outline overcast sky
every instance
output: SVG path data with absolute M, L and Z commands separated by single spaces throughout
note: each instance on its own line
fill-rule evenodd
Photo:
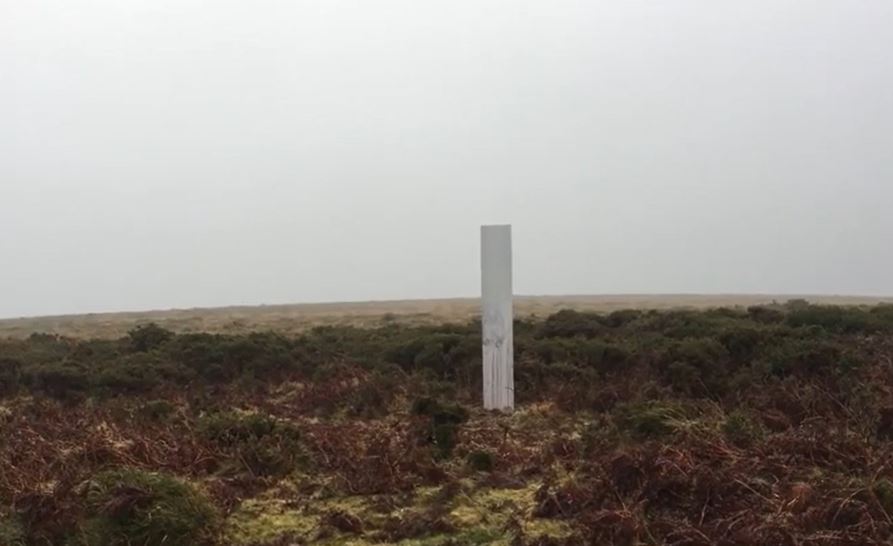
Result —
M 0 0 L 0 316 L 242 304 L 464 296 L 479 294 L 479 225 L 493 222 L 514 224 L 516 294 L 625 293 L 760 293 L 893 294 L 893 1 L 823 0 L 526 1 L 512 0 L 386 1 Z

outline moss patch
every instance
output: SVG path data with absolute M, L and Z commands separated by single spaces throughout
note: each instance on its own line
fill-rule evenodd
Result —
M 250 499 L 243 502 L 235 512 L 227 519 L 225 535 L 229 544 L 240 545 L 270 542 L 282 536 L 291 534 L 310 538 L 318 528 L 320 519 L 317 515 L 307 514 L 303 511 L 289 508 L 286 502 L 278 499 Z
M 358 546 L 389 544 L 404 546 L 434 546 L 450 544 L 510 544 L 513 535 L 505 530 L 512 518 L 523 521 L 521 530 L 527 538 L 553 537 L 559 538 L 571 535 L 574 530 L 565 522 L 531 519 L 538 482 L 519 489 L 476 489 L 469 479 L 455 485 L 458 491 L 453 495 L 445 495 L 442 487 L 420 487 L 406 498 L 407 505 L 398 504 L 389 512 L 374 508 L 382 499 L 374 496 L 360 497 L 307 498 L 299 502 L 290 502 L 274 498 L 245 500 L 226 522 L 226 542 L 238 546 L 271 543 L 286 536 L 323 545 Z M 389 542 L 381 536 L 388 520 L 404 520 L 420 517 L 433 509 L 445 509 L 445 520 L 456 530 L 452 532 L 434 532 L 428 536 Z M 348 514 L 363 523 L 362 533 L 348 533 L 326 524 L 326 516 L 334 513 Z

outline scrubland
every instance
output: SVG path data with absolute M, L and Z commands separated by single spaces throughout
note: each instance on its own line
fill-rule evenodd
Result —
M 185 332 L 145 323 L 114 339 L 35 334 L 0 341 L 0 545 L 235 545 L 344 544 L 465 545 L 700 544 L 827 545 L 889 544 L 893 527 L 893 306 L 834 306 L 795 302 L 682 310 L 562 311 L 515 321 L 517 411 L 505 415 L 481 410 L 480 324 L 471 317 L 449 323 L 407 323 L 387 318 L 362 325 L 336 324 L 293 331 Z

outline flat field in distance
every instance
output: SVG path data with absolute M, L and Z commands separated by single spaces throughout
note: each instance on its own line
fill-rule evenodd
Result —
M 475 298 L 438 299 L 244 306 L 54 316 L 0 319 L 0 337 L 22 338 L 36 332 L 83 338 L 117 339 L 136 326 L 153 322 L 167 329 L 180 333 L 199 332 L 236 334 L 257 331 L 273 331 L 286 334 L 299 333 L 320 325 L 370 327 L 393 323 L 404 325 L 433 325 L 448 322 L 464 322 L 479 316 L 479 299 Z M 843 305 L 872 305 L 880 303 L 893 303 L 893 297 L 824 296 L 804 295 L 601 295 L 515 296 L 516 317 L 544 317 L 563 309 L 582 311 L 607 312 L 623 309 L 655 309 L 731 307 L 744 307 L 803 298 L 813 303 Z

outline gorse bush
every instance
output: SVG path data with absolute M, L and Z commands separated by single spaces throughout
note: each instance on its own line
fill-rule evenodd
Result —
M 103 472 L 95 476 L 83 485 L 83 503 L 86 515 L 70 543 L 81 546 L 122 546 L 126 545 L 157 546 L 197 546 L 214 544 L 219 531 L 220 517 L 212 503 L 194 487 L 178 479 L 162 474 L 145 472 L 132 469 L 122 469 Z
M 684 411 L 676 405 L 656 401 L 645 403 L 627 404 L 620 406 L 616 412 L 615 422 L 617 429 L 636 439 L 654 439 L 673 434 L 677 429 L 679 424 L 685 417 Z
M 133 350 L 139 352 L 146 352 L 157 348 L 161 346 L 169 340 L 174 337 L 174 333 L 163 328 L 153 323 L 141 326 L 131 330 L 128 334 L 130 344 Z
M 18 518 L 11 514 L 6 514 L 0 511 L 0 545 L 7 546 L 26 546 L 26 536 L 24 527 L 18 519 Z
M 10 358 L 0 358 L 0 396 L 6 396 L 14 394 L 20 388 L 22 365 L 20 361 Z
M 493 454 L 487 451 L 474 451 L 468 454 L 467 459 L 468 464 L 471 469 L 478 472 L 491 472 L 495 466 L 495 458 Z
M 176 413 L 177 409 L 174 404 L 166 400 L 151 400 L 144 403 L 137 408 L 137 416 L 147 421 L 154 422 L 165 421 L 169 419 Z
M 434 446 L 437 457 L 443 459 L 450 457 L 455 446 L 459 426 L 469 418 L 468 410 L 457 404 L 447 404 L 431 398 L 421 398 L 414 402 L 411 409 L 413 415 L 426 417 L 430 419 L 429 442 Z
M 518 352 L 520 356 L 531 354 L 536 358 L 547 364 L 560 363 L 574 363 L 592 368 L 603 374 L 621 371 L 631 359 L 631 355 L 627 349 L 618 345 L 598 340 L 553 338 L 534 339 L 529 342 L 522 341 L 518 343 Z
M 33 391 L 41 392 L 55 398 L 66 399 L 79 396 L 90 390 L 93 379 L 87 367 L 79 363 L 61 361 L 47 364 L 32 366 L 26 366 L 23 370 L 22 382 Z
M 465 324 L 434 326 L 403 326 L 392 322 L 379 328 L 322 327 L 292 338 L 268 332 L 237 335 L 207 334 L 176 334 L 153 324 L 138 327 L 121 340 L 74 341 L 48 335 L 34 335 L 25 340 L 0 340 L 0 396 L 10 396 L 22 390 L 67 400 L 124 395 L 147 395 L 167 390 L 228 384 L 261 385 L 293 376 L 314 381 L 325 379 L 320 374 L 340 367 L 362 366 L 371 377 L 338 401 L 327 404 L 325 415 L 341 409 L 353 416 L 373 417 L 384 414 L 408 380 L 427 390 L 437 384 L 440 391 L 472 401 L 481 388 L 480 321 Z M 566 410 L 592 406 L 593 386 L 618 374 L 653 374 L 680 395 L 715 398 L 762 381 L 802 374 L 840 375 L 858 367 L 865 357 L 854 343 L 844 343 L 841 338 L 893 331 L 893 305 L 870 308 L 819 306 L 802 302 L 737 309 L 649 311 L 616 311 L 606 315 L 565 310 L 541 320 L 515 320 L 516 396 L 520 402 L 548 397 L 560 390 Z
M 600 315 L 593 313 L 584 313 L 571 310 L 564 310 L 549 316 L 542 324 L 539 331 L 539 335 L 546 338 L 559 337 L 564 337 L 568 338 L 579 337 L 592 338 L 605 329 L 602 323 L 603 319 Z
M 259 413 L 219 412 L 203 416 L 199 421 L 199 434 L 217 445 L 229 458 L 221 470 L 226 473 L 239 473 L 247 471 L 256 476 L 281 476 L 291 471 L 305 458 L 300 441 L 300 432 L 294 425 Z
M 763 437 L 764 432 L 758 421 L 752 418 L 747 414 L 740 410 L 735 410 L 726 417 L 722 424 L 722 431 L 729 441 L 735 445 L 742 447 L 748 447 Z
M 665 376 L 676 391 L 689 395 L 704 395 L 721 393 L 725 388 L 725 381 L 727 376 L 729 357 L 727 350 L 719 341 L 707 338 L 699 339 L 693 338 L 672 343 L 661 357 L 661 363 L 665 370 Z

